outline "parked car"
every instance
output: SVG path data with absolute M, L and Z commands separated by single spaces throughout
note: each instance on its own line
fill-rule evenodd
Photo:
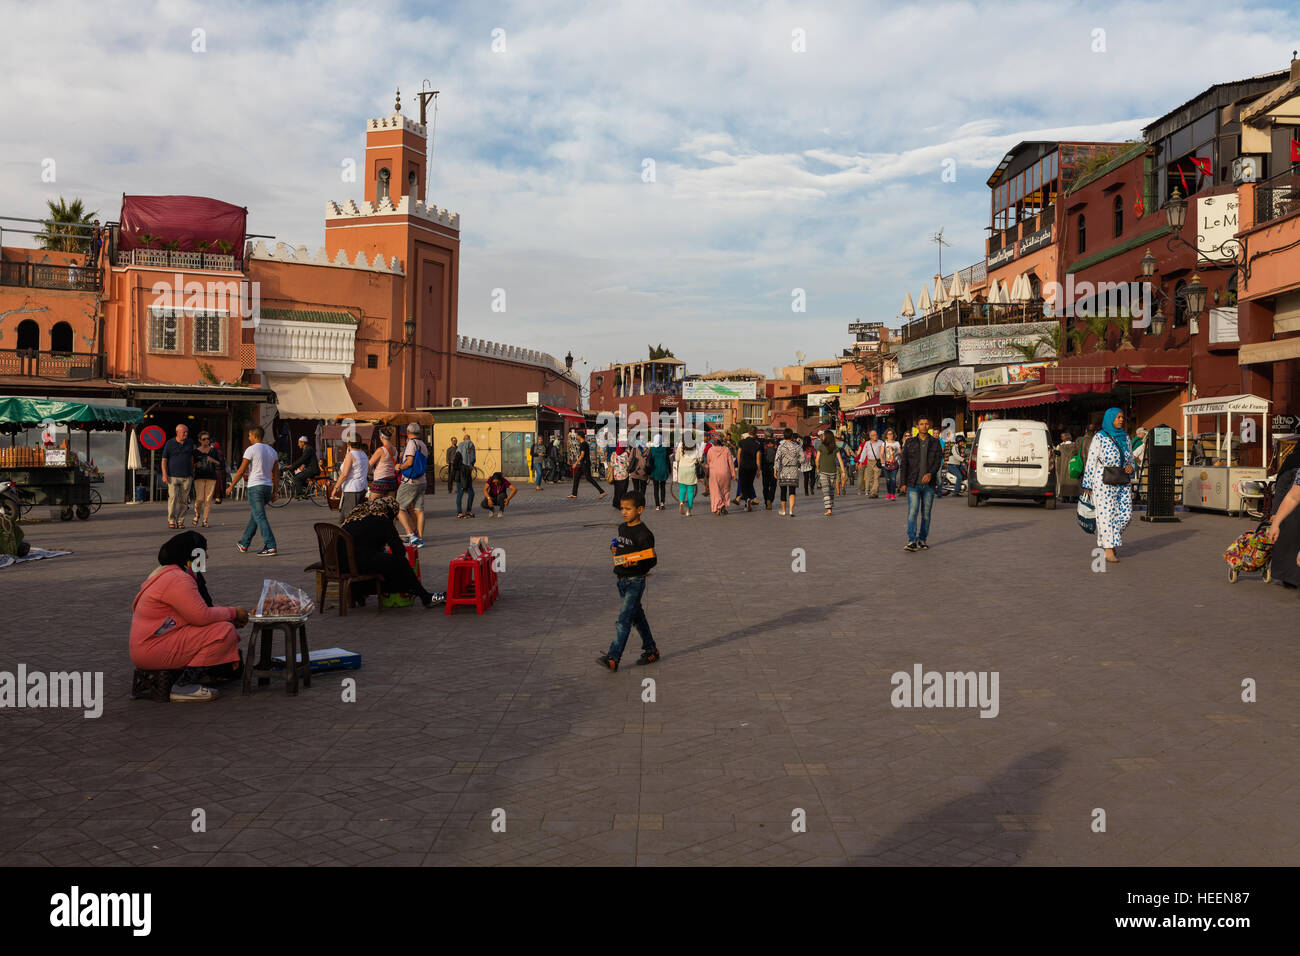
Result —
M 977 431 L 970 459 L 967 500 L 970 508 L 992 498 L 1032 499 L 1042 503 L 1046 509 L 1055 509 L 1057 501 L 1055 462 L 1047 425 L 1043 422 L 1028 420 L 999 419 L 985 422 Z

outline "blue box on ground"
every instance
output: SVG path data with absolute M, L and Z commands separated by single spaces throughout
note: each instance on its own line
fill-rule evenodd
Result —
M 338 647 L 333 647 L 328 649 L 312 650 L 309 655 L 309 666 L 312 673 L 327 671 L 347 669 L 357 670 L 361 668 L 361 657 L 359 653 L 349 651 Z M 273 658 L 275 667 L 283 668 L 285 659 L 284 655 L 278 655 Z

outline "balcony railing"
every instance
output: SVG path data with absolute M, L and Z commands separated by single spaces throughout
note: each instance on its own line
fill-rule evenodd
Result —
M 101 377 L 104 365 L 103 354 L 43 351 L 32 349 L 0 349 L 0 375 L 37 377 L 51 379 L 77 380 Z
M 902 342 L 909 342 L 957 326 L 1013 324 L 1045 320 L 1042 299 L 1023 303 L 998 304 L 958 302 L 931 314 L 913 319 L 901 328 Z
M 1256 223 L 1260 224 L 1282 218 L 1296 211 L 1300 211 L 1300 176 L 1289 170 L 1263 181 L 1256 186 Z
M 92 292 L 101 289 L 102 271 L 94 266 L 56 265 L 23 261 L 0 261 L 0 285 L 59 290 Z
M 234 255 L 227 254 L 174 251 L 138 248 L 128 251 L 118 251 L 113 264 L 118 267 L 137 266 L 167 268 L 185 270 L 236 271 L 236 259 Z

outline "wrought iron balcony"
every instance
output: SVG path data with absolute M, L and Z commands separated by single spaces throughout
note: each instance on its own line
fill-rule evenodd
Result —
M 104 354 L 44 351 L 33 349 L 0 349 L 0 375 L 37 377 L 48 379 L 77 380 L 103 377 Z
M 1289 167 L 1287 171 L 1263 181 L 1256 186 L 1256 223 L 1261 224 L 1285 217 L 1293 212 L 1300 211 L 1300 175 L 1293 173 Z
M 0 265 L 0 285 L 58 290 L 94 292 L 102 287 L 102 271 L 96 267 L 41 263 L 26 261 L 2 261 Z

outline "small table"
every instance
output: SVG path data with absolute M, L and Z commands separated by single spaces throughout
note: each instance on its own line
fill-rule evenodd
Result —
M 285 680 L 287 695 L 297 695 L 300 675 L 304 687 L 311 687 L 310 656 L 304 618 L 251 618 L 252 629 L 246 650 L 242 694 L 251 694 L 253 689 L 252 680 L 256 677 L 258 686 L 266 686 L 273 678 Z M 272 643 L 276 629 L 283 631 L 285 647 L 285 663 L 283 669 L 274 667 Z M 258 653 L 254 664 L 254 651 L 256 647 Z

